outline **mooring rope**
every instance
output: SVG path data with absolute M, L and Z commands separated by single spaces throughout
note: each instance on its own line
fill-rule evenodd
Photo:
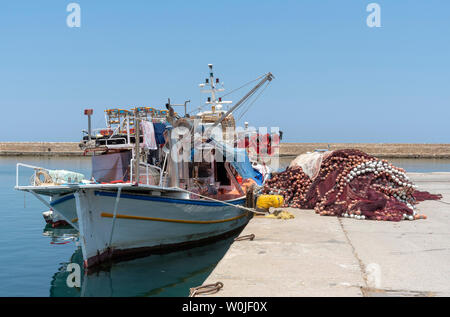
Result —
M 265 213 L 259 212 L 257 210 L 245 207 L 238 205 L 236 205 L 219 200 L 211 198 L 207 196 L 204 196 L 200 194 L 186 190 L 187 189 L 178 188 L 181 190 L 187 193 L 206 199 L 216 202 L 221 203 L 225 205 L 231 206 L 237 208 L 251 212 L 257 215 L 266 215 Z
M 239 241 L 248 240 L 253 241 L 255 237 L 255 235 L 253 234 L 249 234 L 247 235 L 241 236 L 234 239 L 234 241 Z
M 218 282 L 214 284 L 212 284 L 204 285 L 192 288 L 190 288 L 190 292 L 189 297 L 194 297 L 197 295 L 202 294 L 211 295 L 217 293 L 224 286 L 222 282 Z
M 449 202 L 437 200 L 436 202 L 437 202 L 450 205 L 450 203 Z

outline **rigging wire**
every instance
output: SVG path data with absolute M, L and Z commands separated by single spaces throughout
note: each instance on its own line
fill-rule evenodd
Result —
M 202 105 L 188 112 L 187 114 L 191 115 L 193 112 L 197 112 L 201 110 L 203 110 L 201 109 L 205 107 L 209 104 L 206 104 Z
M 238 121 L 242 119 L 242 118 L 248 111 L 251 107 L 258 99 L 269 85 L 270 83 L 271 82 L 267 82 L 265 85 L 265 86 L 258 94 L 255 98 L 246 108 L 240 115 L 238 119 L 235 121 Z
M 220 98 L 226 97 L 227 96 L 233 93 L 238 90 L 239 90 L 248 85 L 262 78 L 267 75 L 265 75 L 265 74 L 253 80 L 248 82 L 241 86 L 233 90 L 228 93 L 221 96 Z
M 257 78 L 248 82 L 241 86 L 235 89 L 234 89 L 228 93 L 221 96 L 218 98 L 223 98 L 237 91 L 254 82 L 259 80 L 265 76 L 266 76 L 265 74 L 261 76 L 260 76 Z M 189 114 L 193 114 L 192 113 L 200 110 L 204 107 L 208 105 L 206 104 L 200 106 L 195 109 L 194 109 L 187 113 Z

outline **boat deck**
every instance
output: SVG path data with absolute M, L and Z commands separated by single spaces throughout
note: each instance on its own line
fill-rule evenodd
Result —
M 16 186 L 14 189 L 24 191 L 34 191 L 36 194 L 49 196 L 58 195 L 63 195 L 75 192 L 81 189 L 87 189 L 110 190 L 116 190 L 120 188 L 124 191 L 138 192 L 161 191 L 172 193 L 181 193 L 185 192 L 182 189 L 173 187 L 162 187 L 144 184 L 140 184 L 137 186 L 131 183 L 125 183 L 123 184 L 71 184 L 63 185 L 41 186 Z

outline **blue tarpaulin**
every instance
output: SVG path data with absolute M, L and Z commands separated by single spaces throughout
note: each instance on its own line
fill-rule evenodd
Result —
M 231 146 L 221 142 L 215 141 L 214 139 L 210 139 L 210 144 L 214 145 L 215 148 L 222 153 L 225 158 L 225 160 L 231 164 L 242 178 L 247 179 L 253 179 L 260 187 L 263 182 L 263 177 L 261 173 L 253 168 L 248 156 L 246 150 L 241 148 L 235 148 Z

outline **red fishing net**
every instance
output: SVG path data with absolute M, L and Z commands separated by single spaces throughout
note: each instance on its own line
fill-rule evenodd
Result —
M 442 195 L 436 195 L 417 190 L 415 185 L 411 182 L 403 169 L 396 167 L 384 160 L 380 160 L 361 151 L 352 149 L 329 152 L 324 154 L 317 176 L 312 179 L 298 166 L 291 166 L 286 171 L 276 174 L 266 182 L 263 193 L 278 193 L 284 196 L 286 206 L 313 210 L 322 215 L 349 217 L 359 219 L 366 219 L 392 221 L 423 219 L 427 216 L 417 214 L 415 205 L 420 201 L 441 199 Z

